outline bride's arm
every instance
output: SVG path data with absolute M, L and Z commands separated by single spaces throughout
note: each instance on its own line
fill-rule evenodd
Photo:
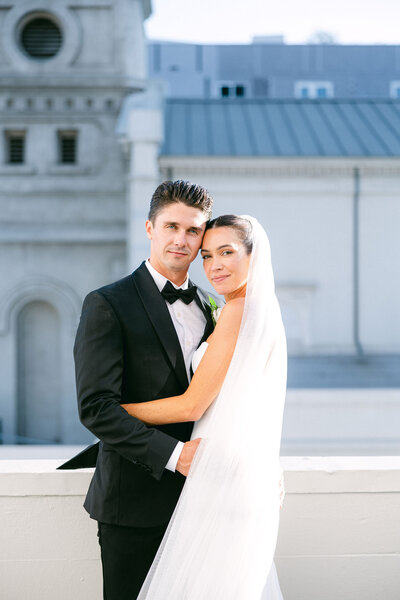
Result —
M 195 373 L 187 390 L 182 395 L 141 403 L 122 404 L 123 408 L 131 415 L 147 424 L 155 425 L 191 421 L 196 421 L 201 417 L 220 391 L 231 361 L 234 351 L 239 331 L 244 305 L 244 298 L 237 298 L 227 303 L 222 311 L 207 349 Z

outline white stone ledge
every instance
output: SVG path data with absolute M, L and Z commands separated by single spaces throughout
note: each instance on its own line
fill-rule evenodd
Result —
M 280 459 L 285 475 L 286 496 L 280 517 L 280 525 L 275 560 L 285 600 L 398 600 L 400 587 L 400 531 L 397 525 L 400 520 L 400 456 L 297 457 L 287 456 Z M 56 471 L 57 466 L 80 449 L 76 447 L 14 448 L 0 447 L 0 458 L 11 455 L 17 458 L 0 460 L 0 572 L 2 598 L 40 600 L 99 600 L 101 596 L 101 565 L 95 525 L 81 506 L 94 470 Z M 37 458 L 26 459 L 22 456 L 26 451 Z
M 341 457 L 280 457 L 285 476 L 286 494 L 332 494 L 355 493 L 400 493 L 400 456 L 375 456 Z M 0 460 L 0 496 L 52 496 L 56 495 L 65 496 L 85 495 L 93 473 L 93 469 L 66 470 L 56 471 L 57 467 L 66 459 L 64 450 L 60 459 L 22 459 Z
M 14 163 L 16 164 L 4 165 L 0 165 L 0 175 L 7 175 L 18 176 L 25 175 L 32 175 L 37 173 L 37 168 L 32 165 L 22 164 Z

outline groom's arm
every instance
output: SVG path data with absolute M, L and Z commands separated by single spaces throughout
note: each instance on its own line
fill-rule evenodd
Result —
M 91 292 L 85 299 L 74 347 L 75 368 L 79 414 L 82 424 L 96 436 L 126 459 L 145 468 L 155 479 L 160 479 L 169 460 L 177 445 L 178 440 L 154 428 L 146 426 L 138 419 L 129 415 L 120 405 L 124 358 L 122 333 L 120 324 L 111 306 L 100 292 Z

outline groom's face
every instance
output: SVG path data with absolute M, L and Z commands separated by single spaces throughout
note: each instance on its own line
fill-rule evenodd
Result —
M 147 236 L 151 241 L 150 262 L 156 270 L 178 285 L 183 283 L 190 264 L 197 256 L 202 240 L 207 220 L 205 213 L 198 209 L 179 202 L 174 202 L 162 209 L 156 216 L 154 222 L 146 221 L 146 228 Z

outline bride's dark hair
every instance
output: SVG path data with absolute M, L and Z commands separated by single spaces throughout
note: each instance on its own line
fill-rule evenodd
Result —
M 212 220 L 207 223 L 205 231 L 216 228 L 225 227 L 229 227 L 235 230 L 239 238 L 245 247 L 247 255 L 252 253 L 253 245 L 252 224 L 246 219 L 237 215 L 229 215 L 222 215 Z

